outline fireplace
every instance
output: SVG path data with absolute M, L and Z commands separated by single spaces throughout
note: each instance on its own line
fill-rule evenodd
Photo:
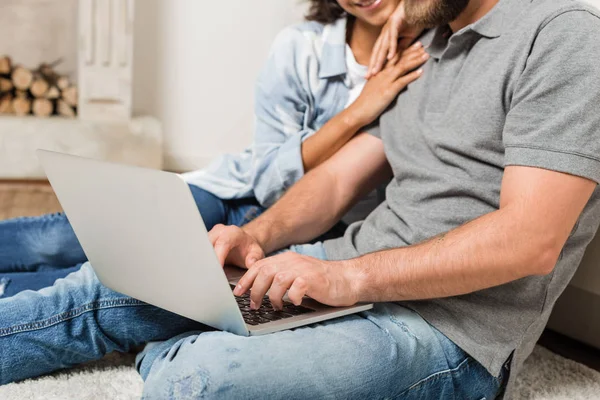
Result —
M 162 167 L 162 136 L 159 122 L 152 117 L 132 116 L 132 89 L 135 0 L 1 0 L 0 5 L 0 57 L 7 54 L 14 63 L 33 70 L 42 63 L 53 63 L 54 70 L 61 76 L 67 77 L 76 89 L 77 104 L 74 118 L 55 116 L 44 118 L 29 115 L 20 117 L 0 114 L 0 179 L 24 179 L 45 177 L 35 157 L 35 149 L 42 148 L 101 159 L 155 168 Z M 34 100 L 31 91 L 27 94 Z

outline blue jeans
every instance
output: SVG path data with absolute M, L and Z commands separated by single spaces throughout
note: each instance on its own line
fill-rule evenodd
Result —
M 145 381 L 144 399 L 238 398 L 335 398 L 354 399 L 377 398 L 427 399 L 454 398 L 479 400 L 483 398 L 494 399 L 506 376 L 493 377 L 479 364 L 414 312 L 394 303 L 378 304 L 370 311 L 309 326 L 258 337 L 243 337 L 210 329 L 200 324 L 115 292 L 101 285 L 89 264 L 85 263 L 81 269 L 56 282 L 53 286 L 36 291 L 25 291 L 0 302 L 0 385 L 97 359 L 114 350 L 127 351 L 138 345 L 150 342 L 138 356 L 136 365 Z M 325 258 L 324 246 L 319 243 L 314 245 L 292 246 L 292 251 L 319 258 Z
M 0 296 L 8 297 L 26 289 L 37 290 L 51 285 L 57 280 L 80 268 L 87 259 L 65 215 L 61 213 L 35 217 L 18 218 L 0 222 L 0 290 Z M 242 226 L 265 211 L 254 198 L 233 200 L 223 200 L 200 188 L 190 185 L 190 189 L 208 231 L 217 224 L 235 225 Z

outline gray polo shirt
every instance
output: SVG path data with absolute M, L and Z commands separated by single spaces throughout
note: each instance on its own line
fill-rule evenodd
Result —
M 484 18 L 452 35 L 447 26 L 428 32 L 422 39 L 432 56 L 425 66 L 424 75 L 399 96 L 396 102 L 369 132 L 382 139 L 395 177 L 386 189 L 386 200 L 364 221 L 351 225 L 343 238 L 325 242 L 325 248 L 330 259 L 349 259 L 369 252 L 415 244 L 499 209 L 501 183 L 505 166 L 514 165 L 537 167 L 572 174 L 600 182 L 600 16 L 592 7 L 568 0 L 501 0 Z M 401 303 L 417 312 L 497 376 L 501 367 L 515 350 L 512 367 L 515 372 L 529 354 L 545 325 L 553 305 L 572 277 L 587 246 L 600 225 L 600 193 L 597 189 L 564 248 L 554 272 L 547 276 L 533 276 L 494 288 L 451 298 Z

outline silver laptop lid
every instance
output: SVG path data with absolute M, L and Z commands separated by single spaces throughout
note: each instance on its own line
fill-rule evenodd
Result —
M 102 162 L 38 149 L 38 156 L 76 234 L 100 281 L 111 289 L 210 326 L 242 335 L 249 333 L 231 291 L 224 272 L 217 259 L 188 186 L 178 174 Z

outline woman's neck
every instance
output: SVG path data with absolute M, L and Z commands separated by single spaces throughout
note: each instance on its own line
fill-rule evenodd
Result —
M 352 50 L 355 58 L 360 65 L 369 65 L 371 54 L 374 47 L 375 43 L 378 38 L 382 28 L 380 27 L 375 27 L 355 18 L 351 17 L 348 19 L 347 38 L 347 42 Z

